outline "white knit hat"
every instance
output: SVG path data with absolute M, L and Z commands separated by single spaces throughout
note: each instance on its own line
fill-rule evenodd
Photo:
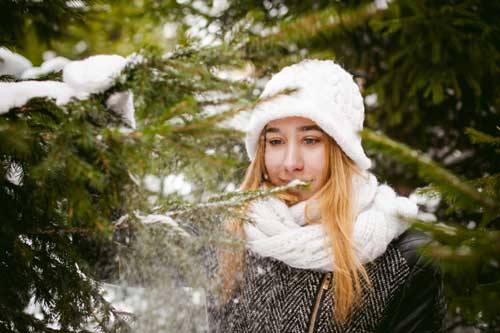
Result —
M 279 73 L 275 74 L 267 84 L 260 97 L 262 99 L 273 95 L 287 88 L 297 88 L 298 90 L 288 95 L 281 95 L 265 102 L 261 102 L 252 112 L 249 124 L 246 130 L 245 144 L 248 155 L 251 160 L 255 158 L 259 137 L 266 124 L 271 121 L 282 118 L 295 116 L 304 117 L 312 120 L 336 141 L 342 149 L 357 165 L 362 171 L 370 168 L 371 162 L 365 154 L 361 144 L 361 139 L 357 132 L 363 129 L 364 113 L 363 99 L 358 87 L 352 79 L 352 75 L 346 72 L 342 67 L 330 60 L 305 60 L 299 63 L 283 68 Z

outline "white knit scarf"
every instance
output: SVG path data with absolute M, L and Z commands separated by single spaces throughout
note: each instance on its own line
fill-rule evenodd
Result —
M 244 228 L 249 249 L 261 256 L 274 258 L 296 268 L 326 271 L 333 271 L 335 267 L 330 243 L 321 224 L 306 224 L 305 211 L 306 202 L 301 202 L 289 208 L 282 200 L 271 196 L 251 203 L 249 207 L 249 216 L 255 223 L 245 223 Z M 408 227 L 407 223 L 401 221 L 400 217 L 416 217 L 418 209 L 416 204 L 404 197 L 397 196 L 393 189 L 386 185 L 378 185 L 377 178 L 370 173 L 366 172 L 361 175 L 353 175 L 353 208 L 356 216 L 353 228 L 352 239 L 358 259 L 361 265 L 372 261 L 384 253 L 389 243 L 405 231 Z M 309 202 L 308 213 L 308 220 L 320 220 L 319 209 L 315 208 L 315 202 Z

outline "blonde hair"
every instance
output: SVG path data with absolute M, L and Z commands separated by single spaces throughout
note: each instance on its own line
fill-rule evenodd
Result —
M 341 322 L 345 320 L 356 303 L 361 298 L 363 290 L 362 281 L 364 280 L 367 286 L 371 285 L 366 269 L 358 262 L 351 237 L 355 215 L 351 206 L 352 176 L 360 171 L 356 165 L 341 149 L 332 138 L 328 137 L 326 148 L 328 159 L 323 177 L 325 184 L 313 197 L 319 204 L 322 225 L 330 242 L 335 264 L 333 272 L 333 293 L 335 302 L 334 317 Z M 227 302 L 244 268 L 244 251 L 242 249 L 236 253 L 227 251 L 221 252 L 220 258 L 220 273 L 223 283 L 223 299 Z M 264 135 L 261 134 L 255 158 L 248 168 L 244 179 L 240 187 L 243 190 L 259 189 L 262 184 L 268 182 L 263 178 L 266 173 L 264 156 L 265 152 L 265 144 Z M 233 220 L 226 224 L 227 231 L 244 239 L 243 227 L 241 220 Z M 290 204 L 294 202 L 294 197 L 286 192 L 278 196 Z M 308 207 L 306 207 L 306 219 Z

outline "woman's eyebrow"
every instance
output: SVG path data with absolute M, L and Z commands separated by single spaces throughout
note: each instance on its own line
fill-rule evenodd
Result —
M 300 131 L 307 131 L 316 130 L 322 132 L 324 131 L 318 126 L 316 125 L 305 125 L 307 126 L 302 126 L 297 129 Z
M 310 131 L 314 130 L 322 132 L 324 131 L 318 126 L 316 125 L 304 125 L 306 126 L 301 126 L 297 128 L 300 131 Z M 265 133 L 279 133 L 282 131 L 278 128 L 274 127 L 266 127 L 265 129 Z
M 265 129 L 265 133 L 277 133 L 281 132 L 279 128 L 271 127 L 266 127 Z

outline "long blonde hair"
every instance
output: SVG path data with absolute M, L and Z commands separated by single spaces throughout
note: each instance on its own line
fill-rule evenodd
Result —
M 328 159 L 324 174 L 325 184 L 313 197 L 319 204 L 322 225 L 330 242 L 335 264 L 333 272 L 333 293 L 335 301 L 334 316 L 339 321 L 344 321 L 361 296 L 363 291 L 362 283 L 363 279 L 368 287 L 371 284 L 365 268 L 358 262 L 351 237 L 355 215 L 351 206 L 352 176 L 360 171 L 355 164 L 341 149 L 332 138 L 328 137 L 326 148 Z M 244 268 L 244 249 L 240 251 L 221 251 L 219 257 L 220 267 L 219 272 L 222 279 L 224 301 L 229 298 Z M 265 144 L 264 135 L 261 134 L 255 158 L 248 168 L 244 179 L 240 187 L 243 190 L 259 189 L 262 184 L 268 182 L 263 178 L 266 173 L 264 156 L 265 152 Z M 244 238 L 243 226 L 241 220 L 233 220 L 226 224 L 226 231 Z M 286 194 L 279 196 L 289 203 L 293 203 L 293 196 Z M 306 206 L 306 219 L 308 214 Z

